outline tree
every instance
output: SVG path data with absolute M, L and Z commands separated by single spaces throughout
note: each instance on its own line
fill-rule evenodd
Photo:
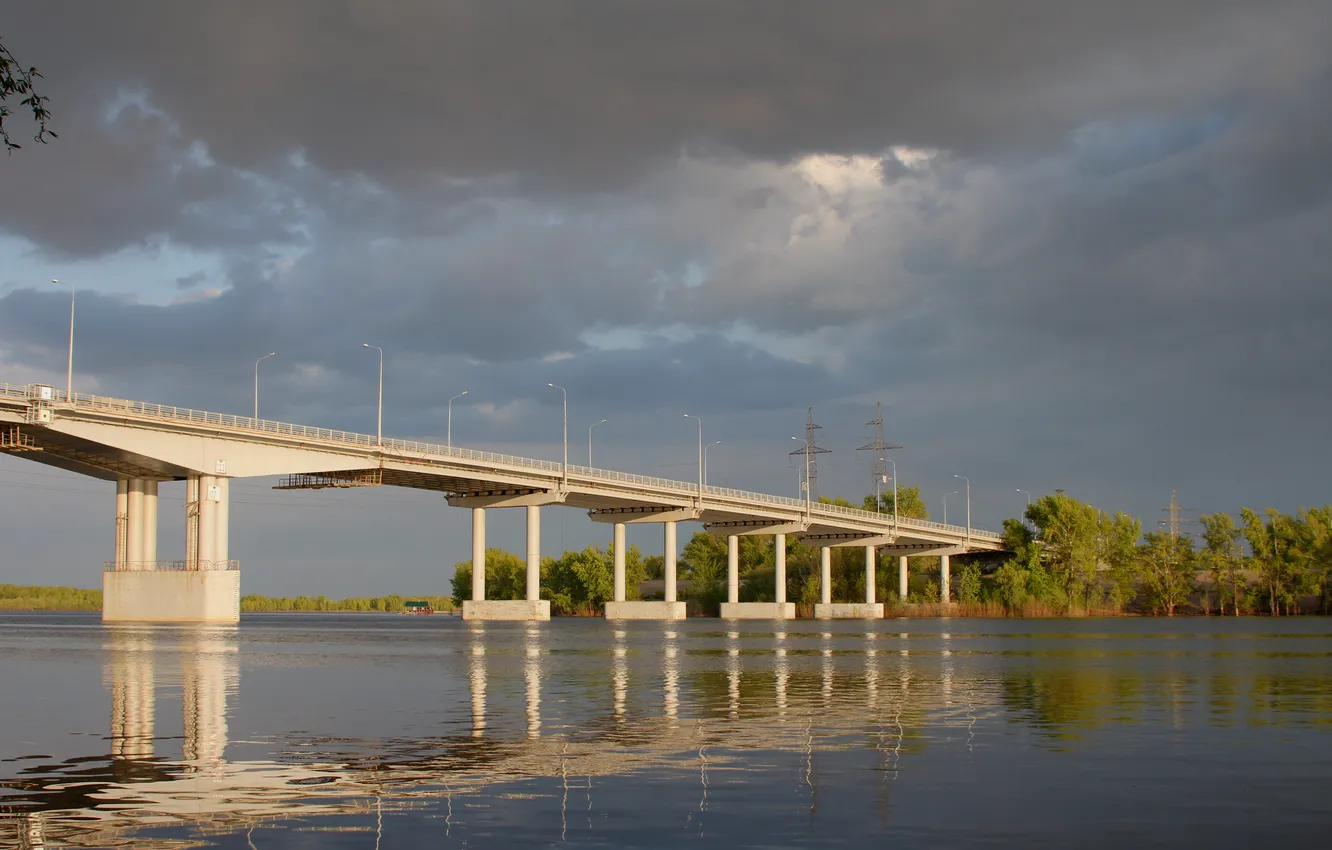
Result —
M 921 497 L 919 485 L 906 485 L 898 487 L 897 494 L 898 516 L 902 518 L 920 519 L 924 520 L 929 518 L 928 508 Z M 879 499 L 879 512 L 892 515 L 893 511 L 894 493 L 890 491 L 885 493 L 881 493 Z M 875 497 L 871 494 L 865 497 L 863 503 L 864 510 L 875 511 Z
M 1185 601 L 1194 586 L 1194 562 L 1191 539 L 1186 536 L 1173 537 L 1166 532 L 1152 531 L 1145 536 L 1143 545 L 1139 548 L 1146 594 L 1153 612 L 1163 612 L 1168 616 L 1173 617 L 1177 607 Z
M 1140 578 L 1136 546 L 1141 534 L 1141 525 L 1138 520 L 1121 512 L 1111 515 L 1102 513 L 1099 519 L 1098 542 L 1098 560 L 1108 573 L 1110 585 L 1109 591 L 1110 601 L 1116 610 L 1120 610 L 1135 598 Z
M 13 113 L 7 103 L 13 98 L 21 98 L 18 102 L 23 111 L 31 111 L 37 130 L 33 140 L 44 144 L 48 137 L 56 139 L 57 135 L 46 126 L 51 116 L 47 106 L 48 98 L 38 94 L 34 86 L 34 80 L 42 76 L 36 67 L 24 68 L 4 45 L 0 42 L 0 140 L 8 153 L 22 147 L 13 141 L 4 120 Z
M 970 563 L 964 566 L 959 577 L 958 588 L 958 600 L 963 603 L 974 603 L 980 601 L 982 581 L 980 568 L 978 564 Z
M 1240 612 L 1241 590 L 1245 585 L 1242 569 L 1242 560 L 1239 548 L 1240 532 L 1236 527 L 1233 518 L 1226 513 L 1203 514 L 1199 518 L 1204 528 L 1203 536 L 1204 548 L 1200 555 L 1203 567 L 1211 573 L 1216 586 L 1220 611 L 1224 616 L 1227 599 L 1231 604 L 1237 617 Z
M 526 598 L 526 560 L 517 555 L 497 548 L 486 549 L 485 558 L 485 599 L 490 600 L 520 600 Z M 460 606 L 463 601 L 471 599 L 472 565 L 470 561 L 455 564 L 455 574 L 452 581 L 453 601 Z
M 1049 574 L 1062 591 L 1064 604 L 1070 607 L 1079 602 L 1087 604 L 1089 591 L 1093 589 L 1097 579 L 1098 536 L 1100 513 L 1093 507 L 1060 493 L 1044 496 L 1027 509 L 1026 515 L 1040 530 L 1040 537 L 1043 544 L 1043 563 L 1048 566 Z

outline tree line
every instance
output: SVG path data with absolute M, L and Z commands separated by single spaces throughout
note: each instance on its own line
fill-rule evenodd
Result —
M 1293 515 L 1242 508 L 1238 520 L 1223 512 L 1201 516 L 1201 542 L 1161 530 L 1143 531 L 1141 521 L 1121 512 L 1109 514 L 1060 492 L 1035 500 L 1021 518 L 1003 522 L 1008 559 L 997 565 L 978 555 L 955 557 L 950 593 L 966 613 L 1018 616 L 1143 613 L 1173 616 L 1186 610 L 1230 614 L 1293 614 L 1313 605 L 1322 613 L 1332 613 L 1332 506 L 1302 510 Z M 613 549 L 595 545 L 540 561 L 541 598 L 551 601 L 553 614 L 597 616 L 613 593 Z M 695 600 L 706 613 L 716 613 L 726 594 L 726 539 L 699 530 L 688 541 L 677 562 L 681 599 Z M 775 601 L 775 549 L 771 534 L 739 537 L 740 601 Z M 876 597 L 894 607 L 906 603 L 936 603 L 940 597 L 939 558 L 912 557 L 908 597 L 899 599 L 896 558 L 876 568 Z M 820 598 L 819 549 L 786 537 L 787 600 L 811 607 Z M 527 563 L 522 556 L 495 548 L 486 551 L 486 598 L 524 599 Z M 863 552 L 858 546 L 831 550 L 831 594 L 836 601 L 865 599 Z M 630 546 L 626 551 L 626 598 L 637 599 L 642 581 L 662 578 L 663 559 Z M 928 520 L 929 515 L 917 485 L 898 488 L 898 516 Z M 471 595 L 471 562 L 456 564 L 452 599 L 458 606 Z M 883 494 L 876 505 L 882 513 L 893 513 L 893 495 Z M 877 501 L 871 494 L 859 506 L 874 511 Z M 845 499 L 823 499 L 825 503 L 853 506 Z
M 392 594 L 384 597 L 351 597 L 343 599 L 330 599 L 325 596 L 271 597 L 256 595 L 244 595 L 240 601 L 241 612 L 400 612 L 406 609 L 405 601 L 425 601 L 436 611 L 451 611 L 454 606 L 451 597 L 438 595 L 406 596 Z
M 0 610 L 100 610 L 102 602 L 102 594 L 100 590 L 96 590 L 67 587 L 22 586 L 9 584 L 0 584 Z

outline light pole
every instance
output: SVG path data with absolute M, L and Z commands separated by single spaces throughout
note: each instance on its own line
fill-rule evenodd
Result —
M 377 445 L 382 446 L 382 421 L 383 399 L 383 350 L 379 346 L 363 343 L 363 347 L 376 349 L 379 354 L 379 368 L 377 422 Z
M 893 497 L 894 501 L 893 520 L 893 528 L 894 538 L 898 533 L 898 500 L 897 477 L 895 462 L 889 459 L 884 459 L 892 466 L 893 480 Z
M 562 392 L 563 404 L 563 456 L 562 475 L 563 485 L 567 490 L 568 482 L 568 455 L 567 404 L 567 390 L 563 387 L 552 383 L 548 383 L 548 387 L 558 389 Z
M 944 495 L 943 500 L 943 519 L 944 525 L 948 525 L 947 514 L 947 498 L 951 495 L 957 495 L 960 491 L 952 491 Z
M 276 356 L 276 352 L 271 352 L 259 358 L 255 361 L 254 380 L 254 413 L 253 418 L 258 421 L 259 415 L 259 364 L 264 360 L 271 357 Z
M 469 391 L 464 391 L 450 398 L 447 404 L 447 426 L 446 433 L 447 447 L 451 452 L 451 406 L 453 401 L 467 395 Z
M 1028 512 L 1031 504 L 1031 496 L 1030 492 L 1019 488 L 1015 488 L 1015 491 L 1026 495 L 1026 501 Z M 1024 525 L 1027 525 L 1028 520 L 1024 512 L 1023 519 Z
M 597 425 L 606 424 L 608 420 L 604 419 L 591 424 L 588 429 L 588 464 L 589 468 L 593 466 L 593 444 L 592 440 L 593 436 L 593 430 Z
M 702 423 L 701 418 L 687 413 L 683 415 L 687 418 L 694 418 L 698 424 L 698 488 L 700 506 L 703 498 L 704 476 L 704 454 L 702 428 Z
M 806 508 L 806 522 L 809 522 L 811 511 L 811 498 L 809 481 L 811 453 L 808 442 L 798 437 L 793 436 L 789 439 L 799 442 L 805 443 L 805 472 L 803 488 L 805 494 Z
M 971 522 L 970 499 L 970 484 L 969 479 L 965 476 L 955 474 L 954 477 L 966 481 L 966 502 L 967 532 L 966 545 L 969 550 L 971 539 Z
M 71 296 L 70 303 L 70 321 L 67 370 L 67 382 L 66 401 L 73 405 L 74 401 L 72 390 L 72 363 L 74 340 L 75 289 L 73 284 L 69 284 Z M 52 284 L 61 285 L 62 281 L 52 278 Z
M 706 487 L 707 479 L 707 451 L 713 446 L 721 444 L 722 440 L 718 440 L 704 446 L 703 455 L 703 461 L 702 474 L 704 486 Z

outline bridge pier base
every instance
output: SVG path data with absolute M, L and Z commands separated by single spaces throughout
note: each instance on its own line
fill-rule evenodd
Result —
M 814 617 L 818 619 L 881 619 L 884 615 L 884 605 L 880 603 L 830 603 L 828 604 L 815 604 L 814 609 Z
M 605 602 L 604 617 L 608 620 L 686 620 L 686 603 L 681 601 L 668 601 L 647 600 L 643 601 Z
M 745 602 L 743 603 L 722 603 L 720 609 L 720 619 L 796 619 L 795 603 L 782 602 Z
M 466 621 L 548 621 L 550 617 L 550 602 L 546 600 L 467 600 L 463 602 L 462 617 Z

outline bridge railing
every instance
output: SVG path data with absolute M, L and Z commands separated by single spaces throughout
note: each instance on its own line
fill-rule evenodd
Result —
M 146 572 L 169 571 L 198 571 L 202 572 L 217 571 L 237 571 L 240 567 L 238 560 L 188 562 L 180 559 L 172 561 L 147 561 L 127 562 L 119 564 L 114 561 L 104 562 L 103 566 L 104 572 Z
M 74 393 L 73 406 L 79 408 L 301 439 L 369 448 L 381 447 L 398 453 L 451 458 L 501 464 L 548 473 L 563 472 L 564 466 L 558 462 L 415 441 L 388 438 L 380 441 L 372 435 L 295 424 L 87 394 Z M 574 465 L 569 465 L 569 476 L 588 479 L 589 483 L 612 481 L 659 488 L 679 497 L 690 498 L 699 492 L 697 484 L 675 480 Z M 806 503 L 801 499 L 706 485 L 702 494 L 774 505 L 803 511 Z M 992 542 L 1003 540 L 1001 534 L 955 525 L 902 517 L 899 521 L 899 528 L 937 531 Z M 858 508 L 813 502 L 810 506 L 810 516 L 839 516 L 878 523 L 890 521 L 890 515 Z M 0 388 L 0 397 L 31 398 L 30 385 L 2 384 Z M 55 390 L 54 403 L 68 404 L 69 400 L 63 390 Z

